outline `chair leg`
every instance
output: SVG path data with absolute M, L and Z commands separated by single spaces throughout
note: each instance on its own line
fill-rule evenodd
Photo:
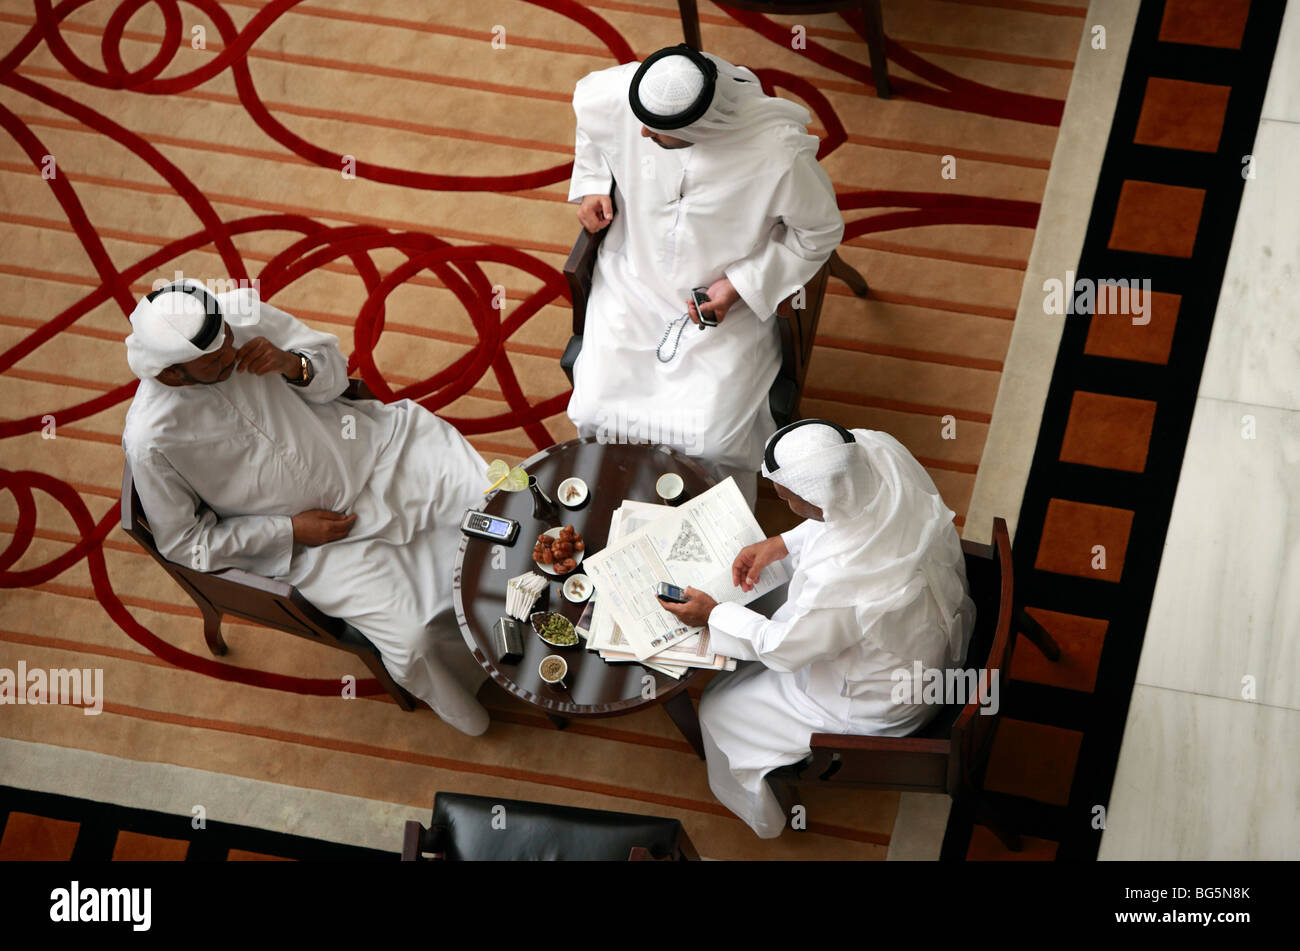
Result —
M 702 733 L 696 709 L 687 691 L 682 690 L 661 705 L 702 761 L 706 758 L 702 738 Z
M 686 832 L 682 827 L 678 841 L 678 852 L 681 860 L 688 861 L 700 861 L 700 856 Z
M 1022 608 L 1017 615 L 1017 621 L 1020 633 L 1036 645 L 1041 652 L 1051 661 L 1056 662 L 1061 658 L 1061 651 L 1057 643 L 1040 623 L 1031 616 Z
M 224 656 L 228 651 L 228 647 L 224 641 L 221 631 L 221 613 L 203 602 L 199 602 L 199 606 L 204 622 L 204 637 L 209 650 L 214 656 Z
M 1018 834 L 1011 832 L 998 812 L 988 802 L 981 799 L 977 801 L 976 810 L 977 819 L 994 833 L 1004 847 L 1013 852 L 1021 852 L 1024 844 Z
M 884 41 L 883 20 L 880 0 L 862 0 L 862 11 L 866 27 L 867 41 L 872 72 L 879 99 L 891 99 L 892 92 L 889 80 Z
M 367 652 L 358 654 L 370 671 L 402 710 L 409 712 L 415 711 L 415 697 L 394 681 L 384 665 L 380 656 Z
M 683 26 L 683 31 L 686 44 L 697 51 L 702 50 L 702 42 L 698 15 L 697 0 L 678 0 L 679 10 Z
M 857 297 L 865 298 L 870 290 L 867 282 L 858 271 L 844 261 L 836 251 L 832 253 L 829 263 L 830 274 L 846 283 Z

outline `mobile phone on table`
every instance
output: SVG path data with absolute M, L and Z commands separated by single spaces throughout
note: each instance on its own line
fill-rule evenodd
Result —
M 468 510 L 461 524 L 461 531 L 466 535 L 506 545 L 512 545 L 518 537 L 520 524 L 515 520 L 498 516 L 492 516 L 473 510 Z
M 683 588 L 664 582 L 657 584 L 656 596 L 661 600 L 679 604 L 684 604 L 689 601 Z
M 714 327 L 718 325 L 718 321 L 716 317 L 710 313 L 707 313 L 702 309 L 703 305 L 710 303 L 706 287 L 697 287 L 692 289 L 692 298 L 699 316 L 701 327 Z

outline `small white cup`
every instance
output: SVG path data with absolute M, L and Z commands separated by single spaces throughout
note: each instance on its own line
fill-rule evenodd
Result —
M 543 658 L 539 665 L 538 671 L 539 675 L 544 682 L 553 685 L 558 684 L 563 686 L 563 679 L 567 674 L 567 662 L 564 658 L 557 654 L 551 654 Z M 558 661 L 559 665 L 559 675 L 553 679 L 548 679 L 544 670 L 550 661 Z
M 658 478 L 655 485 L 656 494 L 665 502 L 669 504 L 675 504 L 680 501 L 684 493 L 684 482 L 681 476 L 675 473 L 665 473 Z

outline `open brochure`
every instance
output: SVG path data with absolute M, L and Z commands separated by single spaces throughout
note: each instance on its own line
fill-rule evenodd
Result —
M 613 530 L 606 548 L 584 559 L 584 571 L 592 578 L 599 596 L 593 632 L 598 639 L 608 636 L 607 622 L 617 624 L 624 645 L 599 641 L 606 649 L 629 654 L 643 662 L 672 648 L 682 650 L 703 628 L 682 626 L 675 616 L 664 610 L 654 593 L 660 582 L 702 590 L 719 602 L 749 603 L 790 580 L 785 564 L 777 561 L 763 570 L 756 586 L 747 593 L 732 583 L 732 564 L 741 549 L 765 538 L 734 480 L 730 478 L 677 508 L 668 507 L 637 529 L 615 540 Z M 635 508 L 623 517 L 644 518 L 644 512 Z

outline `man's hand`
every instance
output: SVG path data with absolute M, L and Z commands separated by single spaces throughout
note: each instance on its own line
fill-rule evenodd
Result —
M 317 546 L 340 539 L 348 535 L 357 517 L 355 513 L 347 516 L 324 509 L 315 509 L 306 511 L 292 517 L 293 535 L 294 542 L 310 546 Z
M 293 380 L 299 380 L 302 374 L 300 358 L 294 354 L 281 350 L 264 337 L 255 337 L 244 344 L 237 350 L 235 372 L 249 372 L 259 375 L 278 372 Z
M 758 582 L 760 574 L 765 567 L 787 556 L 789 552 L 782 538 L 778 535 L 747 546 L 738 553 L 732 567 L 733 583 L 747 593 L 751 591 Z
M 717 606 L 717 602 L 707 594 L 689 586 L 684 592 L 688 599 L 687 603 L 681 604 L 659 600 L 659 604 L 666 610 L 674 615 L 685 624 L 689 626 L 703 626 L 707 624 L 711 612 Z
M 724 277 L 710 286 L 707 292 L 710 302 L 704 306 L 703 310 L 707 313 L 714 315 L 720 325 L 731 306 L 740 300 L 740 296 L 730 281 Z M 699 316 L 695 307 L 693 300 L 688 300 L 687 305 L 689 314 L 693 323 L 699 324 Z
M 578 220 L 588 232 L 597 232 L 608 226 L 612 220 L 613 214 L 613 207 L 611 197 L 606 194 L 584 195 L 577 213 Z

